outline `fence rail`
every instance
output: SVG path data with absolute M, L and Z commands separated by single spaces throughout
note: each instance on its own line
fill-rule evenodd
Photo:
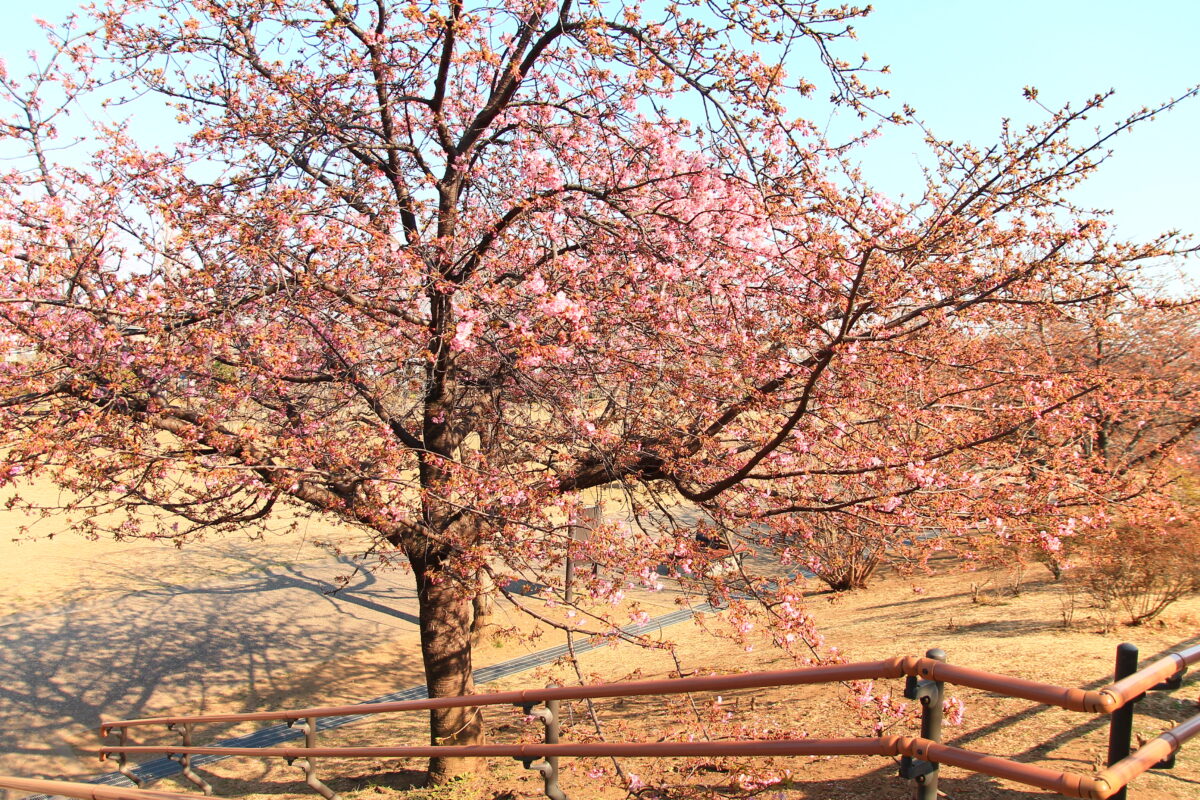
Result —
M 1200 644 L 1163 657 L 1130 676 L 1096 690 L 1062 687 L 950 664 L 928 657 L 899 657 L 886 660 L 752 673 L 523 690 L 458 697 L 447 697 L 368 704 L 355 704 L 280 711 L 156 717 L 101 722 L 101 734 L 122 728 L 157 725 L 250 721 L 291 720 L 358 714 L 373 714 L 460 707 L 537 704 L 552 700 L 592 699 L 791 686 L 841 681 L 917 677 L 994 692 L 1077 711 L 1111 713 L 1150 688 L 1200 661 Z
M 46 795 L 79 798 L 86 800 L 196 800 L 196 796 L 192 794 L 135 789 L 59 780 L 35 779 L 10 776 L 0 776 L 0 788 L 41 793 Z
M 916 781 L 919 800 L 931 800 L 937 796 L 937 765 L 943 763 L 1080 798 L 1122 798 L 1127 783 L 1152 768 L 1165 765 L 1184 742 L 1200 734 L 1200 713 L 1130 753 L 1128 717 L 1132 704 L 1151 688 L 1177 688 L 1186 668 L 1200 661 L 1200 644 L 1171 654 L 1139 670 L 1128 669 L 1130 651 L 1136 668 L 1136 647 L 1121 645 L 1115 682 L 1096 690 L 1062 687 L 946 663 L 940 650 L 931 650 L 925 656 L 767 672 L 523 690 L 469 696 L 307 708 L 287 711 L 159 717 L 102 722 L 101 737 L 117 733 L 121 742 L 98 749 L 101 760 L 115 755 L 121 773 L 134 777 L 126 768 L 127 756 L 165 753 L 182 759 L 185 776 L 207 793 L 212 789 L 188 768 L 192 755 L 231 755 L 302 760 L 308 784 L 328 799 L 337 797 L 315 776 L 315 758 L 512 757 L 531 765 L 537 759 L 546 784 L 546 794 L 554 800 L 566 800 L 557 783 L 559 757 L 809 756 L 813 755 L 902 756 L 902 776 Z M 658 695 L 773 687 L 907 677 L 905 696 L 923 703 L 922 736 L 730 742 L 558 744 L 558 704 L 565 700 Z M 942 685 L 946 682 L 1082 712 L 1114 714 L 1107 769 L 1092 776 L 1053 770 L 940 743 Z M 536 714 L 547 728 L 545 744 L 502 745 L 374 747 L 317 747 L 316 720 L 322 717 L 494 705 L 517 705 L 532 713 L 542 703 Z M 305 747 L 241 748 L 191 745 L 192 728 L 199 724 L 279 719 L 301 724 L 305 732 Z M 180 733 L 183 741 L 175 745 L 139 745 L 128 742 L 131 729 L 164 724 Z

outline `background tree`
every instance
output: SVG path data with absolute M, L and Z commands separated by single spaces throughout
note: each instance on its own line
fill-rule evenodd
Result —
M 1196 311 L 1190 306 L 1140 307 L 1107 302 L 1092 310 L 1089 316 L 1053 333 L 1039 329 L 1039 336 L 1057 339 L 1056 358 L 1066 368 L 1103 370 L 1122 385 L 1119 404 L 1098 397 L 1080 434 L 1080 450 L 1101 459 L 1115 474 L 1141 473 L 1146 497 L 1142 503 L 1118 505 L 1111 517 L 1103 512 L 1089 522 L 1089 531 L 1062 530 L 1061 515 L 1046 527 L 1054 547 L 1040 552 L 1056 578 L 1065 575 L 1079 584 L 1100 606 L 1133 626 L 1155 618 L 1172 603 L 1200 589 L 1200 574 L 1195 567 L 1200 554 L 1194 474 L 1200 426 L 1200 374 L 1197 370 L 1200 341 Z
M 1065 194 L 1092 170 L 1108 138 L 1152 113 L 1140 112 L 1097 140 L 1073 145 L 1067 130 L 1103 101 L 1098 98 L 983 150 L 930 140 L 940 162 L 920 200 L 900 206 L 870 190 L 845 157 L 784 108 L 814 86 L 778 64 L 806 46 L 842 101 L 865 113 L 873 94 L 833 51 L 861 9 L 800 2 L 675 4 L 660 12 L 629 4 L 513 2 L 495 6 L 319 0 L 140 0 L 98 11 L 96 34 L 60 42 L 58 59 L 25 82 L 3 77 L 13 111 L 6 132 L 31 158 L 4 178 L 0 325 L 5 341 L 36 354 L 3 365 L 4 475 L 45 475 L 69 489 L 84 532 L 186 537 L 207 529 L 230 531 L 271 516 L 283 503 L 361 526 L 371 539 L 401 551 L 416 576 L 426 680 L 433 696 L 471 693 L 472 601 L 522 575 L 562 591 L 558 571 L 587 489 L 622 491 L 635 515 L 698 507 L 710 533 L 776 550 L 787 564 L 810 521 L 854 516 L 865 530 L 937 533 L 931 544 L 1023 514 L 1070 482 L 1098 503 L 1128 498 L 1131 475 L 1086 452 L 1026 473 L 1022 441 L 1074 442 L 1096 399 L 1114 388 L 1099 371 L 1061 376 L 1041 353 L 995 346 L 1004 333 L 1129 290 L 1130 265 L 1170 251 L 1169 239 L 1137 246 L 1110 241 L 1101 223 L 1068 205 Z M 575 590 L 583 630 L 610 632 L 622 621 L 605 610 L 630 585 L 657 586 L 657 566 L 672 559 L 685 583 L 705 571 L 693 524 L 623 527 L 609 521 L 575 550 L 603 567 Z M 85 165 L 52 162 L 57 116 L 101 95 L 164 97 L 186 132 L 172 149 L 139 147 L 126 127 L 107 130 Z M 799 577 L 743 575 L 760 608 L 732 599 L 735 627 L 763 614 L 782 647 L 813 647 L 818 638 L 797 599 Z M 475 742 L 483 735 L 477 712 L 432 712 L 434 742 Z M 465 766 L 435 761 L 435 780 Z M 727 594 L 728 579 L 704 589 Z
M 879 566 L 895 554 L 889 555 L 889 549 L 893 550 L 905 544 L 872 529 L 873 521 L 838 515 L 822 517 L 813 514 L 804 533 L 798 536 L 794 532 L 789 538 L 794 548 L 804 555 L 796 557 L 806 569 L 835 592 L 866 588 Z
M 1075 470 L 1064 462 L 1081 461 L 1112 480 L 1112 498 L 1120 485 L 1124 502 L 1099 508 L 1091 500 L 1092 483 L 1065 481 L 1024 519 L 1007 522 L 1001 552 L 1007 560 L 1029 555 L 1046 564 L 1057 580 L 1067 565 L 1090 560 L 1089 553 L 1099 546 L 1110 562 L 1121 546 L 1107 540 L 1121 529 L 1143 550 L 1154 549 L 1154 539 L 1166 536 L 1164 526 L 1181 531 L 1179 519 L 1189 515 L 1189 494 L 1178 487 L 1194 464 L 1200 421 L 1197 316 L 1191 303 L 1166 301 L 1148 305 L 1108 298 L 1076 313 L 1035 320 L 1030 328 L 1017 335 L 1030 352 L 1040 353 L 1050 371 L 1106 383 L 1106 390 L 1087 398 L 1085 416 L 1061 437 L 1048 440 L 1024 434 L 1020 452 L 1026 476 L 1047 472 L 1069 474 Z

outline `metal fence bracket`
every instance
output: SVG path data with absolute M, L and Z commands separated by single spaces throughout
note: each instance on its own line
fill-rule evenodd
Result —
M 178 760 L 181 766 L 181 773 L 188 781 L 201 790 L 204 795 L 209 796 L 213 794 L 213 787 L 192 769 L 190 753 L 183 753 Z M 169 730 L 175 730 L 181 738 L 181 745 L 185 747 L 192 747 L 191 730 L 191 724 L 187 723 L 178 726 L 173 723 L 167 726 Z
M 920 701 L 922 708 L 921 737 L 928 740 L 940 742 L 942 734 L 944 687 L 943 682 L 907 676 L 904 698 Z M 902 778 L 915 780 L 916 784 L 915 799 L 920 800 L 938 800 L 938 763 L 902 756 L 899 773 Z M 938 647 L 926 651 L 926 657 L 943 662 L 947 659 L 945 652 Z
M 306 784 L 327 800 L 340 800 L 339 796 L 331 789 L 316 777 L 316 770 L 315 759 L 310 756 L 294 760 L 304 771 Z M 299 730 L 303 731 L 305 739 L 305 748 L 316 748 L 317 719 L 309 716 L 304 723 L 294 726 Z
M 518 758 L 525 768 L 539 772 L 543 778 L 544 794 L 551 800 L 569 800 L 559 785 L 559 760 L 557 756 L 548 756 L 539 760 L 530 758 Z M 543 707 L 537 707 L 532 703 L 518 704 L 525 714 L 541 721 L 544 727 L 544 743 L 549 744 L 559 744 L 560 728 L 560 700 L 548 700 Z

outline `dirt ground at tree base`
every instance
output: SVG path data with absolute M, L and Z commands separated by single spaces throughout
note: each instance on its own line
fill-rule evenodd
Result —
M 1107 616 L 1038 569 L 1019 576 L 1012 571 L 964 572 L 948 560 L 932 576 L 882 578 L 866 591 L 834 595 L 815 592 L 808 600 L 826 640 L 850 660 L 870 660 L 943 648 L 951 662 L 1035 680 L 1094 688 L 1110 682 L 1116 644 L 1127 640 L 1139 646 L 1142 665 L 1168 652 L 1200 642 L 1200 597 L 1178 603 L 1153 624 L 1105 631 Z M 898 778 L 894 759 L 801 758 L 621 760 L 621 770 L 646 786 L 638 796 L 698 800 L 702 798 L 758 797 L 767 800 L 868 800 L 911 797 L 911 784 Z M 833 685 L 733 692 L 718 698 L 624 698 L 596 702 L 597 713 L 608 741 L 657 741 L 677 738 L 684 722 L 702 716 L 713 739 L 734 724 L 768 739 L 774 731 L 794 724 L 813 737 L 871 734 L 868 726 L 859 721 L 844 687 Z M 964 723 L 944 730 L 946 743 L 1051 768 L 1091 774 L 1102 765 L 1107 745 L 1107 718 L 1053 709 L 984 692 L 948 686 L 948 694 L 965 702 Z M 327 783 L 347 800 L 525 800 L 543 796 L 539 776 L 513 761 L 493 760 L 482 778 L 436 789 L 411 789 L 420 779 L 421 761 L 375 763 L 327 760 L 318 766 Z M 685 623 L 662 630 L 663 640 L 673 642 L 684 673 L 792 668 L 793 662 L 764 645 L 748 651 Z M 313 795 L 303 784 L 301 770 L 281 763 L 231 758 L 203 770 L 220 796 L 267 800 L 287 795 Z M 677 665 L 667 653 L 615 644 L 580 655 L 580 666 L 588 682 L 675 676 Z M 1136 706 L 1135 737 L 1151 738 L 1197 712 L 1200 681 L 1193 674 L 1175 692 L 1152 692 Z M 423 714 L 378 718 L 322 734 L 321 745 L 394 745 L 423 743 Z M 1174 770 L 1150 772 L 1133 783 L 1129 796 L 1135 799 L 1200 797 L 1200 746 L 1195 741 L 1181 751 Z M 628 796 L 609 761 L 564 758 L 561 784 L 570 800 L 614 800 Z M 943 796 L 958 800 L 990 800 L 1053 795 L 1042 791 L 944 766 L 940 786 Z M 490 742 L 536 741 L 539 733 L 512 708 L 492 708 L 487 715 Z M 577 680 L 569 665 L 561 663 L 482 686 L 479 691 L 501 691 Z M 564 708 L 564 742 L 596 738 L 582 703 Z M 395 689 L 380 671 L 364 670 L 354 689 L 362 699 Z M 329 700 L 313 682 L 299 681 L 287 704 L 292 707 Z M 359 656 L 380 665 L 391 660 L 393 645 L 385 644 Z M 875 694 L 902 693 L 902 680 L 876 685 Z M 909 735 L 912 730 L 896 728 L 887 732 Z M 165 780 L 158 788 L 178 788 Z

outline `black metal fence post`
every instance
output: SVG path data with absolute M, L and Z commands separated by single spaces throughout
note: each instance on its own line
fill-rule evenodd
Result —
M 944 684 L 940 681 L 919 679 L 915 676 L 908 676 L 904 693 L 907 699 L 918 700 L 922 706 L 921 738 L 941 742 L 943 715 Z M 914 759 L 910 755 L 901 758 L 900 777 L 916 781 L 915 800 L 936 800 L 938 793 L 938 763 Z M 947 657 L 945 652 L 939 648 L 932 648 L 925 653 L 927 658 L 945 662 Z
M 1107 765 L 1111 766 L 1130 755 L 1132 735 L 1134 704 L 1138 697 L 1111 713 Z M 1117 646 L 1114 674 L 1114 679 L 1118 681 L 1136 672 L 1138 668 L 1138 648 L 1130 643 L 1123 643 Z M 1127 789 L 1123 788 L 1111 796 L 1113 800 L 1127 800 Z

